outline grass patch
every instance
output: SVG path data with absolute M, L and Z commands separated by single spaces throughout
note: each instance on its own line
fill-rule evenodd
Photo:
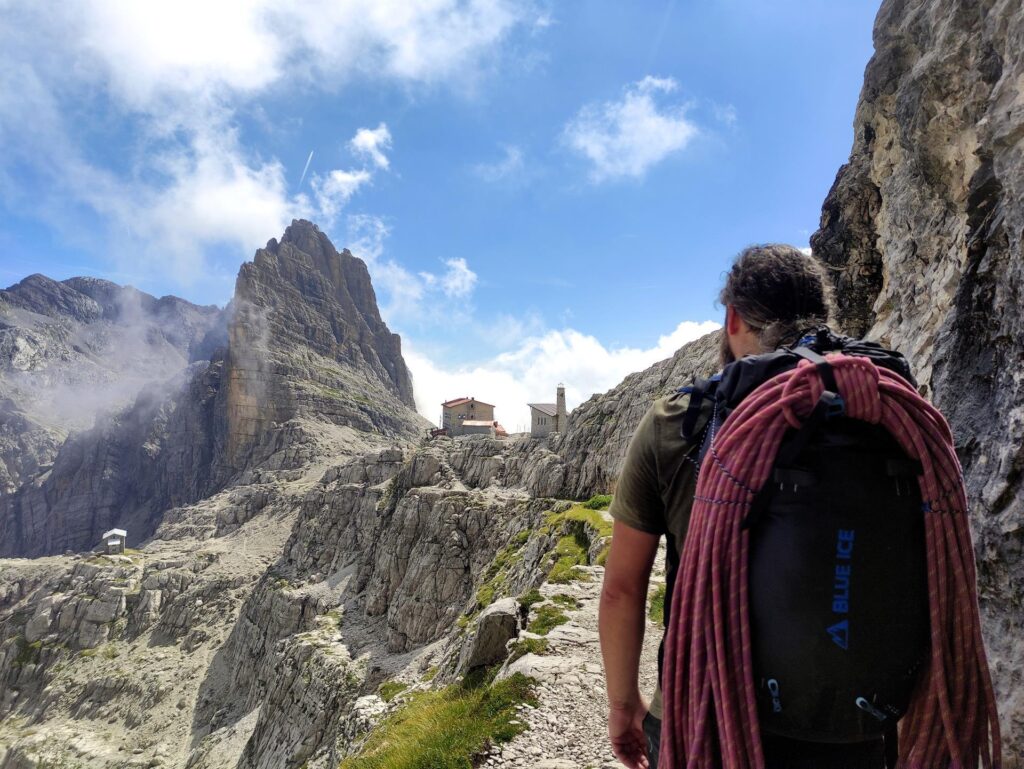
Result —
M 513 647 L 508 660 L 509 663 L 514 662 L 527 654 L 543 655 L 547 653 L 548 649 L 548 640 L 545 638 L 521 638 Z
M 575 597 L 565 594 L 558 594 L 552 597 L 552 601 L 557 604 L 573 610 L 580 608 L 581 604 Z
M 610 537 L 612 534 L 613 526 L 612 522 L 606 519 L 599 510 L 586 507 L 585 503 L 575 505 L 564 512 L 556 515 L 560 518 L 567 521 L 575 521 L 587 524 L 593 529 L 602 537 Z
M 381 684 L 378 691 L 380 697 L 386 702 L 390 702 L 399 694 L 409 688 L 409 684 L 395 681 L 389 681 Z
M 593 510 L 602 510 L 609 507 L 613 499 L 612 495 L 595 495 L 581 505 L 584 507 Z
M 666 586 L 663 584 L 658 586 L 650 599 L 648 612 L 650 619 L 658 625 L 662 625 L 664 621 L 664 607 L 666 595 Z
M 521 610 L 528 613 L 532 606 L 545 600 L 538 589 L 534 588 L 520 596 L 519 601 Z
M 576 580 L 590 580 L 589 575 L 582 574 L 574 567 L 592 564 L 588 553 L 596 539 L 609 540 L 612 533 L 612 525 L 599 510 L 586 506 L 599 497 L 595 497 L 586 503 L 578 503 L 561 512 L 552 512 L 547 515 L 543 531 L 548 534 L 562 534 L 554 551 L 554 559 L 547 581 L 557 583 L 565 583 Z M 607 558 L 607 544 L 592 562 L 603 566 Z
M 575 571 L 577 566 L 584 566 L 588 564 L 587 547 L 589 543 L 581 531 L 577 530 L 573 533 L 561 537 L 554 550 L 554 562 L 548 574 L 547 581 L 551 583 L 562 584 L 577 580 L 589 579 L 589 575 Z
M 396 712 L 390 716 L 374 731 L 361 752 L 342 761 L 338 769 L 472 769 L 476 758 L 492 744 L 508 742 L 527 728 L 517 717 L 517 706 L 523 703 L 536 704 L 533 680 L 517 674 L 493 685 L 480 677 L 436 691 L 416 693 Z
M 422 680 L 426 682 L 431 682 L 436 676 L 439 670 L 438 666 L 435 665 L 429 668 L 423 675 Z
M 481 585 L 478 589 L 476 596 L 476 607 L 467 615 L 462 615 L 467 619 L 459 626 L 465 628 L 477 613 L 491 604 L 495 599 L 506 596 L 506 582 L 509 572 L 519 561 L 521 557 L 521 549 L 529 538 L 531 532 L 527 529 L 517 533 L 509 543 L 499 551 L 481 578 Z M 463 621 L 461 616 L 458 622 Z
M 529 623 L 527 628 L 529 632 L 539 635 L 547 635 L 552 629 L 569 621 L 568 617 L 557 605 L 550 604 L 540 606 L 537 610 L 535 618 Z

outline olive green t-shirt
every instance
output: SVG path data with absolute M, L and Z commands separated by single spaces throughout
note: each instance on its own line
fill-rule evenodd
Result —
M 666 589 L 664 621 L 667 628 L 673 586 L 683 542 L 686 533 L 696 487 L 700 441 L 687 441 L 682 435 L 682 425 L 690 400 L 689 394 L 680 392 L 656 400 L 642 419 L 630 443 L 624 465 L 616 485 L 614 498 L 609 511 L 613 518 L 633 528 L 644 532 L 666 536 L 667 548 Z M 663 715 L 660 683 L 651 699 L 651 714 L 659 718 Z M 659 682 L 661 671 L 661 653 L 659 652 Z M 707 416 L 702 413 L 700 423 L 706 422 Z

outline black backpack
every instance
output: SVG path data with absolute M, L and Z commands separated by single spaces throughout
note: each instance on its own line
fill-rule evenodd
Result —
M 754 676 L 762 732 L 808 741 L 842 743 L 887 737 L 887 754 L 895 750 L 895 725 L 908 707 L 915 681 L 929 654 L 929 623 L 924 524 L 919 486 L 920 464 L 909 460 L 883 427 L 848 418 L 823 354 L 830 351 L 866 357 L 915 384 L 905 358 L 878 345 L 835 335 L 825 326 L 806 334 L 796 346 L 735 361 L 710 380 L 698 380 L 690 389 L 691 399 L 682 430 L 688 441 L 701 443 L 701 462 L 714 448 L 714 436 L 733 409 L 762 383 L 807 359 L 819 366 L 828 394 L 800 430 L 790 430 L 784 437 L 769 480 L 755 500 L 743 525 L 749 529 L 749 598 Z

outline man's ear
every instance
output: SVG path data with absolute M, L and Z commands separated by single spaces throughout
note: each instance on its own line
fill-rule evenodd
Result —
M 741 326 L 743 322 L 733 306 L 730 304 L 726 306 L 726 329 L 729 336 L 734 336 L 742 331 Z

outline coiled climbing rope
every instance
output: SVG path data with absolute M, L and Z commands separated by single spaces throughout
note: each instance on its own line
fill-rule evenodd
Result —
M 765 382 L 736 408 L 714 439 L 714 451 L 701 470 L 673 597 L 663 670 L 664 716 L 659 766 L 669 769 L 763 769 L 765 764 L 755 701 L 748 605 L 748 531 L 741 526 L 755 495 L 767 480 L 787 428 L 798 429 L 812 411 L 824 388 L 813 363 L 802 361 L 800 365 Z M 918 682 L 910 707 L 900 724 L 898 769 L 951 769 L 1000 768 L 1000 737 L 993 691 L 981 635 L 973 553 L 962 474 L 947 421 L 902 378 L 862 357 L 834 355 L 828 357 L 849 417 L 884 426 L 908 455 L 923 465 L 920 483 L 925 518 L 931 657 Z

